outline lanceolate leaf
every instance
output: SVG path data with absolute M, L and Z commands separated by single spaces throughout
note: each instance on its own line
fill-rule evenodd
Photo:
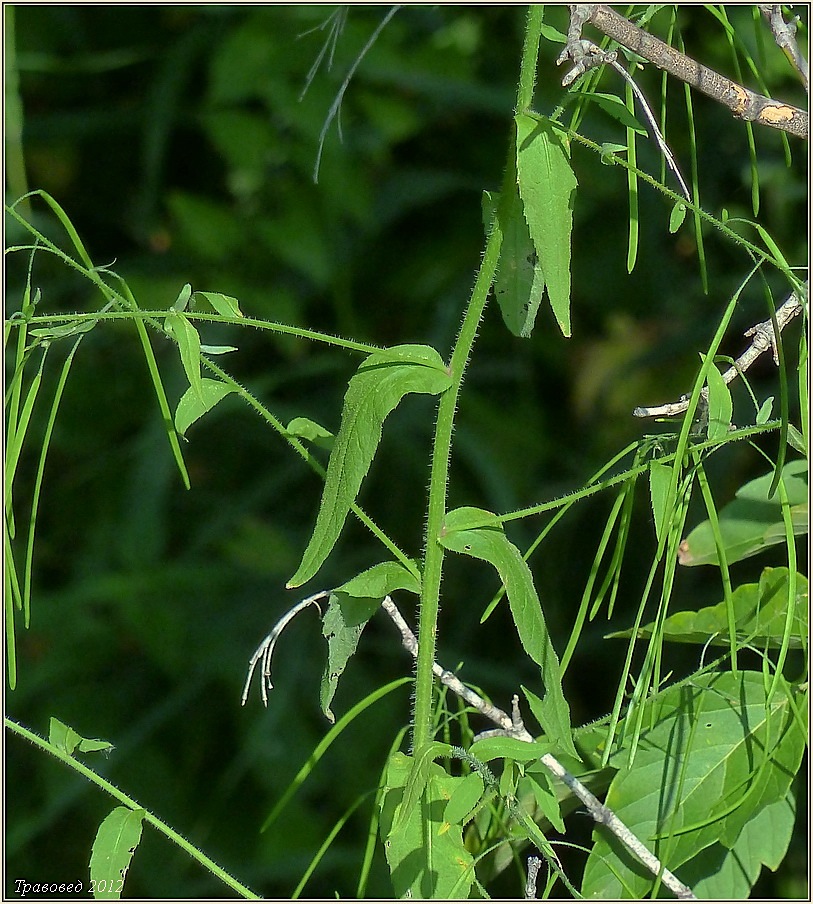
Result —
M 710 441 L 724 437 L 729 431 L 733 407 L 730 391 L 717 367 L 712 363 L 709 369 L 707 380 L 708 386 L 708 437 Z
M 539 599 L 534 586 L 531 572 L 519 551 L 507 538 L 501 527 L 457 529 L 474 517 L 494 517 L 491 513 L 467 507 L 448 512 L 440 542 L 446 548 L 490 563 L 495 567 L 505 587 L 514 621 L 522 644 L 528 654 L 541 668 L 545 693 L 539 715 L 542 727 L 551 740 L 561 748 L 576 755 L 571 736 L 570 712 L 562 690 L 559 661 L 550 639 Z
M 769 499 L 769 491 L 773 476 L 773 472 L 747 483 L 737 491 L 736 498 L 718 513 L 719 526 L 726 551 L 727 561 L 731 564 L 753 555 L 768 547 L 785 541 L 785 529 L 778 495 Z M 782 471 L 790 505 L 794 534 L 798 536 L 808 532 L 808 468 L 806 460 L 796 460 L 787 464 Z M 680 564 L 687 566 L 717 564 L 716 546 L 710 522 L 704 521 L 690 532 L 688 537 L 681 542 L 678 556 Z
M 175 416 L 175 426 L 178 433 L 184 436 L 189 428 L 194 422 L 214 408 L 220 401 L 234 390 L 220 381 L 202 377 L 199 392 L 191 387 L 185 392 L 178 404 Z
M 178 344 L 182 363 L 188 379 L 195 394 L 202 398 L 202 385 L 200 355 L 201 351 L 199 334 L 195 328 L 184 315 L 171 311 L 166 318 L 166 327 L 174 336 Z
M 499 218 L 499 223 L 503 238 L 498 269 L 495 280 L 494 291 L 505 324 L 514 335 L 524 338 L 530 337 L 543 296 L 545 284 L 544 275 L 523 212 L 521 199 L 515 186 L 511 196 L 502 201 L 496 193 L 484 192 L 483 203 L 484 220 L 487 229 L 495 213 Z
M 323 634 L 328 643 L 328 658 L 321 685 L 320 700 L 323 712 L 330 722 L 334 722 L 335 718 L 330 708 L 339 680 L 350 658 L 355 651 L 362 632 L 367 622 L 379 607 L 384 597 L 400 588 L 420 595 L 420 581 L 398 562 L 384 562 L 374 566 L 352 579 L 330 594 L 328 606 L 323 619 Z
M 807 738 L 805 697 L 781 680 L 769 703 L 765 677 L 762 673 L 741 671 L 737 676 L 730 672 L 695 676 L 692 683 L 674 687 L 654 700 L 644 721 L 654 727 L 641 735 L 633 766 L 624 765 L 612 780 L 605 803 L 636 836 L 656 849 L 667 867 L 674 872 L 704 849 L 716 843 L 733 850 L 746 826 L 765 808 L 785 797 L 800 764 Z M 581 890 L 585 897 L 646 897 L 652 887 L 653 877 L 624 853 L 614 837 L 600 829 L 594 831 L 595 846 L 588 859 Z M 615 755 L 620 763 L 625 753 Z
M 142 821 L 146 813 L 143 809 L 134 810 L 127 807 L 119 806 L 109 813 L 100 826 L 93 845 L 90 862 L 90 875 L 94 889 L 94 898 L 99 899 L 116 900 L 120 898 L 126 874 L 134 852 L 141 838 L 142 830 Z
M 315 575 L 333 548 L 377 449 L 381 436 L 383 422 L 407 393 L 439 394 L 450 386 L 450 377 L 437 351 L 427 346 L 404 345 L 374 353 L 366 359 L 350 382 L 345 398 L 341 423 L 329 461 L 321 503 L 314 530 L 299 567 L 287 586 L 292 589 L 303 584 Z
M 519 191 L 527 224 L 544 276 L 551 307 L 564 335 L 570 337 L 570 270 L 573 197 L 577 182 L 569 161 L 569 150 L 559 132 L 546 120 L 519 113 L 516 117 L 517 141 L 517 172 Z

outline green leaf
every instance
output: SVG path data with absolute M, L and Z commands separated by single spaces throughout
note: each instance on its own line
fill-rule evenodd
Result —
M 197 392 L 190 386 L 179 401 L 175 416 L 175 427 L 178 433 L 184 436 L 192 424 L 215 407 L 221 400 L 234 391 L 231 387 L 219 381 L 202 377 L 199 392 Z
M 187 283 L 181 289 L 175 301 L 171 306 L 171 310 L 177 313 L 182 312 L 186 310 L 190 299 L 193 294 L 191 284 Z
M 737 587 L 731 595 L 738 642 L 748 643 L 759 648 L 778 648 L 782 645 L 787 617 L 788 603 L 788 568 L 765 568 L 758 583 L 749 583 Z M 730 647 L 727 607 L 725 600 L 715 605 L 696 611 L 682 611 L 669 616 L 659 629 L 664 639 L 676 642 L 709 644 L 715 646 Z M 802 648 L 808 636 L 808 582 L 802 574 L 796 574 L 795 616 L 792 623 L 789 647 Z M 656 625 L 652 622 L 638 629 L 637 638 L 644 639 L 651 637 Z M 612 638 L 629 637 L 632 631 L 624 631 L 606 635 Z
M 484 781 L 479 772 L 474 771 L 464 778 L 453 792 L 446 806 L 444 813 L 444 821 L 451 825 L 465 825 L 475 808 L 479 804 L 484 792 Z
M 498 269 L 495 279 L 494 291 L 504 322 L 513 335 L 523 338 L 530 337 L 543 296 L 545 284 L 544 275 L 523 213 L 518 191 L 513 190 L 511 197 L 501 202 L 497 193 L 484 192 L 483 200 L 484 218 L 487 228 L 496 212 L 503 238 Z
M 471 756 L 482 762 L 487 762 L 494 759 L 503 758 L 523 763 L 537 760 L 543 755 L 550 750 L 550 743 L 526 742 L 519 739 L 505 736 L 494 736 L 475 741 L 468 750 Z
M 774 474 L 771 472 L 746 484 L 737 491 L 735 499 L 724 507 L 718 514 L 720 531 L 729 565 L 758 553 L 770 546 L 785 542 L 785 529 L 778 496 L 769 499 L 769 491 Z M 795 536 L 808 533 L 808 477 L 806 460 L 796 460 L 786 464 L 782 471 L 791 508 L 790 512 Z M 717 549 L 709 520 L 696 526 L 680 544 L 678 559 L 681 565 L 692 566 L 717 563 Z
M 594 103 L 624 126 L 643 136 L 647 135 L 647 129 L 641 124 L 618 96 L 594 91 L 589 90 L 571 90 L 567 96 L 567 100 L 578 98 L 586 103 Z M 622 148 L 626 150 L 626 144 Z
M 789 848 L 795 820 L 795 799 L 791 791 L 786 797 L 766 807 L 746 823 L 735 844 L 730 850 L 721 843 L 711 845 L 681 867 L 680 874 L 681 880 L 688 884 L 699 899 L 714 900 L 747 900 L 764 864 L 774 871 L 779 867 Z
M 525 771 L 538 806 L 544 816 L 551 824 L 555 830 L 561 834 L 566 832 L 557 795 L 549 772 L 542 764 L 526 767 Z
M 761 405 L 755 419 L 755 424 L 760 425 L 765 424 L 770 418 L 774 400 L 774 396 L 770 396 Z
M 328 658 L 321 684 L 320 701 L 323 713 L 332 724 L 336 719 L 330 708 L 339 680 L 350 658 L 355 652 L 362 632 L 367 622 L 380 606 L 384 597 L 396 590 L 403 589 L 420 595 L 420 582 L 398 562 L 384 562 L 374 566 L 349 581 L 331 593 L 323 621 L 322 632 L 328 643 Z
M 685 204 L 679 201 L 673 206 L 670 216 L 669 225 L 669 231 L 671 235 L 678 231 L 685 219 L 687 209 Z
M 107 754 L 115 748 L 110 742 L 97 739 L 87 739 L 83 737 L 70 727 L 51 716 L 49 723 L 49 743 L 71 756 L 77 751 L 82 753 L 99 751 Z
M 363 619 L 357 612 L 355 624 L 348 624 L 336 593 L 331 593 L 323 619 L 322 632 L 328 643 L 328 657 L 321 684 L 320 695 L 320 704 L 324 714 L 331 724 L 335 723 L 335 716 L 330 708 L 339 680 L 345 669 L 350 657 L 355 653 L 359 639 L 367 621 L 380 604 L 380 600 L 376 602 L 374 607 L 369 607 Z
M 709 441 L 720 439 L 725 437 L 729 431 L 733 409 L 730 391 L 717 367 L 712 363 L 707 376 L 708 394 L 708 437 Z
M 203 292 L 199 291 L 194 293 L 196 299 L 199 297 L 205 299 L 211 306 L 216 313 L 226 317 L 232 317 L 241 318 L 244 316 L 239 307 L 239 303 L 236 298 L 219 293 Z
M 143 818 L 147 814 L 144 809 L 132 809 L 120 806 L 112 810 L 100 825 L 93 845 L 90 861 L 90 875 L 96 899 L 116 900 L 120 899 L 125 879 L 133 854 L 141 839 Z
M 344 403 L 340 428 L 329 460 L 323 493 L 315 528 L 298 569 L 287 585 L 290 589 L 302 585 L 316 574 L 335 544 L 380 442 L 383 422 L 407 393 L 439 394 L 449 387 L 451 379 L 437 351 L 427 346 L 404 345 L 374 353 L 363 362 L 349 384 Z
M 373 598 L 380 602 L 386 596 L 397 590 L 405 590 L 418 596 L 421 591 L 420 580 L 399 562 L 390 561 L 377 564 L 361 573 L 336 589 L 337 594 L 357 598 Z
M 238 350 L 238 348 L 234 346 L 218 346 L 201 344 L 200 349 L 202 353 L 213 355 L 220 355 L 230 353 Z
M 89 332 L 97 325 L 98 319 L 84 319 L 82 320 L 73 322 L 58 326 L 44 328 L 30 329 L 28 334 L 36 336 L 41 339 L 53 340 L 67 337 L 72 335 Z
M 668 514 L 667 510 L 668 496 L 672 473 L 672 467 L 654 460 L 650 464 L 649 472 L 650 482 L 650 497 L 654 520 L 657 540 L 660 542 L 664 527 L 667 523 Z
M 286 433 L 291 436 L 294 436 L 312 443 L 314 445 L 328 450 L 332 449 L 335 437 L 330 431 L 310 419 L 303 417 L 296 417 L 291 420 L 286 428 Z
M 533 244 L 544 275 L 549 301 L 564 336 L 570 337 L 570 269 L 573 197 L 578 182 L 569 163 L 569 151 L 560 133 L 546 120 L 519 113 L 515 118 L 517 133 L 517 174 L 519 191 Z
M 559 661 L 550 639 L 539 599 L 534 586 L 530 569 L 517 548 L 507 538 L 501 527 L 458 529 L 474 517 L 494 517 L 491 513 L 478 509 L 464 507 L 447 513 L 440 542 L 445 548 L 488 562 L 495 567 L 506 590 L 512 614 L 522 645 L 530 657 L 540 666 L 545 693 L 538 717 L 543 729 L 555 743 L 575 754 L 571 735 L 570 712 L 562 690 Z
M 674 687 L 651 702 L 643 722 L 653 727 L 641 734 L 633 766 L 624 763 L 612 781 L 605 802 L 634 835 L 657 849 L 668 868 L 673 871 L 716 842 L 732 850 L 746 824 L 766 807 L 785 797 L 800 765 L 806 742 L 806 699 L 781 680 L 769 703 L 765 675 L 742 671 L 737 676 L 730 672 L 694 676 L 692 683 Z M 595 845 L 587 860 L 581 892 L 587 897 L 646 897 L 654 877 L 632 860 L 614 836 L 599 828 L 594 831 Z M 613 758 L 616 763 L 627 756 L 623 750 Z
M 174 312 L 167 315 L 165 322 L 165 327 L 174 337 L 178 343 L 181 360 L 191 387 L 201 402 L 203 402 L 200 357 L 201 352 L 199 335 L 195 327 L 182 315 Z
M 436 763 L 430 762 L 423 792 L 413 807 L 403 807 L 406 786 L 412 770 L 413 760 L 400 752 L 391 757 L 387 767 L 379 827 L 395 896 L 425 899 L 464 899 L 468 897 L 474 880 L 473 856 L 464 846 L 461 826 L 445 820 L 445 810 L 456 789 L 466 779 L 450 776 Z M 395 831 L 396 820 L 401 824 Z

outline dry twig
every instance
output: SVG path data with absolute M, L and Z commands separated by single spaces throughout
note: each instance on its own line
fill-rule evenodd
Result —
M 730 383 L 738 376 L 742 376 L 761 355 L 769 349 L 773 350 L 774 361 L 778 366 L 779 362 L 773 321 L 769 319 L 750 328 L 743 334 L 747 337 L 753 336 L 751 344 L 723 374 L 723 379 L 726 384 Z M 632 415 L 640 418 L 651 417 L 675 416 L 686 411 L 689 407 L 690 397 L 687 393 L 676 402 L 650 407 L 637 406 Z M 780 333 L 791 320 L 803 310 L 803 303 L 798 293 L 793 293 L 776 312 L 776 323 Z M 701 391 L 700 405 L 706 404 L 708 400 L 708 389 L 706 385 Z
M 757 94 L 687 56 L 635 25 L 608 6 L 600 4 L 575 4 L 570 6 L 571 19 L 566 47 L 561 59 L 571 59 L 575 67 L 562 79 L 565 86 L 587 68 L 584 61 L 585 51 L 580 38 L 583 25 L 589 23 L 623 46 L 729 108 L 735 117 L 785 131 L 791 134 L 807 139 L 809 130 L 808 113 L 796 107 Z

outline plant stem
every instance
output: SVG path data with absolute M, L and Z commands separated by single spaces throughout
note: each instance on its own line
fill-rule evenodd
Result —
M 235 879 L 221 867 L 152 813 L 84 764 L 31 731 L 10 719 L 5 717 L 4 722 L 7 728 L 53 756 L 74 770 L 130 809 L 145 809 L 144 820 L 152 825 L 242 897 L 249 899 L 258 899 L 257 895 Z
M 499 209 L 487 241 L 482 261 L 452 354 L 449 366 L 452 384 L 439 401 L 432 457 L 419 622 L 419 643 L 416 669 L 412 747 L 415 752 L 431 741 L 433 674 L 444 550 L 438 541 L 444 522 L 454 419 L 463 378 L 498 265 L 503 237 Z M 521 112 L 532 103 L 543 11 L 542 7 L 532 6 L 529 11 L 522 54 L 516 109 Z M 515 191 L 516 153 L 513 127 L 499 208 L 504 206 L 511 192 Z

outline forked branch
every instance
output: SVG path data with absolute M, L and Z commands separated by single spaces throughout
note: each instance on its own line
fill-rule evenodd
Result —
M 566 85 L 586 69 L 583 59 L 585 51 L 580 40 L 583 26 L 589 23 L 609 37 L 648 61 L 727 107 L 736 118 L 779 129 L 807 140 L 809 129 L 809 115 L 805 110 L 759 95 L 682 53 L 651 34 L 641 29 L 606 5 L 600 4 L 575 4 L 570 6 L 571 20 L 566 48 L 561 58 L 573 60 L 574 67 L 565 77 L 562 84 Z
M 776 335 L 773 321 L 769 319 L 750 328 L 743 334 L 747 337 L 753 336 L 751 344 L 723 374 L 723 379 L 726 384 L 730 383 L 738 376 L 742 376 L 763 353 L 772 348 L 775 364 L 779 364 Z M 690 397 L 687 393 L 677 401 L 653 407 L 638 407 L 634 409 L 633 416 L 641 418 L 646 417 L 663 417 L 675 416 L 684 412 L 689 408 Z M 803 301 L 799 294 L 793 292 L 776 312 L 776 325 L 780 333 L 794 317 L 803 310 Z M 701 389 L 701 405 L 708 402 L 708 386 Z

